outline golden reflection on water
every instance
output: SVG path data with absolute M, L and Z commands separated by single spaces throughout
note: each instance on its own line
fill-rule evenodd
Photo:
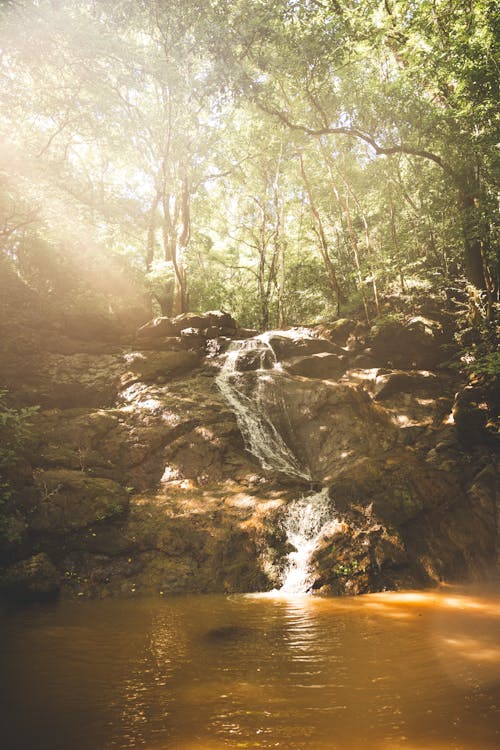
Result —
M 0 697 L 6 750 L 99 750 L 135 748 L 150 750 L 231 750 L 239 748 L 294 750 L 453 750 L 497 750 L 500 746 L 500 597 L 496 590 L 442 589 L 438 591 L 385 593 L 342 599 L 279 595 L 197 596 L 155 600 L 77 602 L 5 613 L 2 620 L 1 646 L 6 676 Z

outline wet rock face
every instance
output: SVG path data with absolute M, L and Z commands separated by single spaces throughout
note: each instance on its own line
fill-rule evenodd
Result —
M 384 413 L 375 405 L 362 387 L 351 384 L 321 381 L 315 382 L 313 388 L 307 379 L 286 376 L 275 370 L 266 372 L 265 379 L 254 373 L 245 373 L 240 376 L 238 387 L 243 390 L 247 399 L 257 405 L 258 412 L 264 414 L 271 429 L 278 433 L 301 465 L 315 482 L 328 483 L 339 467 L 349 464 L 363 455 L 376 454 L 389 448 L 396 441 L 396 430 Z
M 311 484 L 327 486 L 338 522 L 335 532 L 322 538 L 314 555 L 315 589 L 338 595 L 484 575 L 498 552 L 498 471 L 488 443 L 488 418 L 473 431 L 470 413 L 481 409 L 482 392 L 457 398 L 454 412 L 459 434 L 449 419 L 455 385 L 452 376 L 425 369 L 442 358 L 440 329 L 422 320 L 398 324 L 391 334 L 368 333 L 350 320 L 316 330 L 273 331 L 252 341 L 255 331 L 242 331 L 229 315 L 219 312 L 157 319 L 139 329 L 133 347 L 93 341 L 92 347 L 54 335 L 50 351 L 39 350 L 0 363 L 0 381 L 11 386 L 20 403 L 39 403 L 43 407 L 35 417 L 31 465 L 20 483 L 23 540 L 6 553 L 9 576 L 0 580 L 4 592 L 21 591 L 28 597 L 61 589 L 69 595 L 101 596 L 151 592 L 254 591 L 279 586 L 289 548 L 281 523 L 288 504 L 305 493 Z M 235 413 L 215 382 L 218 371 L 207 342 L 217 340 L 215 352 L 236 339 L 249 340 L 233 374 L 247 406 L 265 416 L 264 439 L 269 443 L 267 469 L 247 450 Z M 272 464 L 275 450 L 269 425 L 278 432 L 299 469 L 294 475 Z M 361 356 L 371 365 L 359 368 Z

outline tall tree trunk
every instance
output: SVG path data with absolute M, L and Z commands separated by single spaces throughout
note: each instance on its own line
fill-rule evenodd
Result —
M 343 216 L 345 212 L 347 221 L 348 231 L 352 247 L 358 282 L 358 287 L 361 294 L 366 318 L 368 323 L 370 323 L 370 318 L 368 302 L 365 291 L 361 266 L 357 234 L 354 228 L 350 209 L 349 198 L 350 194 L 354 198 L 356 205 L 360 208 L 359 204 L 345 176 L 339 173 L 346 187 L 346 196 L 343 201 L 335 180 L 332 160 L 326 149 L 324 144 L 320 140 L 320 147 L 322 155 L 326 162 L 332 190 L 339 207 L 341 223 L 343 225 Z M 367 232 L 367 223 L 363 213 L 363 218 L 366 234 Z M 369 249 L 369 242 L 366 248 Z M 378 300 L 376 305 L 378 309 Z M 364 236 L 368 237 L 368 233 Z
M 180 214 L 182 225 L 181 232 L 172 254 L 172 260 L 175 276 L 174 297 L 173 308 L 175 314 L 185 313 L 187 309 L 187 290 L 186 277 L 185 258 L 190 237 L 190 193 L 188 180 L 186 174 L 183 175 L 180 202 Z
M 481 229 L 481 216 L 479 204 L 479 199 L 476 192 L 462 189 L 460 191 L 460 205 L 462 216 L 462 227 L 464 242 L 464 250 L 466 274 L 469 281 L 477 288 L 483 290 L 487 289 L 484 265 L 484 239 Z
M 146 253 L 145 263 L 146 267 L 146 272 L 150 272 L 154 258 L 156 225 L 156 213 L 158 208 L 160 197 L 159 193 L 157 192 L 153 200 L 149 215 L 148 223 Z
M 389 182 L 388 189 L 390 216 L 391 237 L 394 257 L 395 259 L 400 281 L 400 287 L 402 295 L 406 293 L 406 288 L 403 271 L 398 246 L 398 242 L 395 215 L 395 208 L 392 197 L 392 190 Z
M 302 178 L 308 195 L 310 207 L 312 212 L 316 227 L 316 231 L 319 241 L 319 246 L 331 286 L 337 298 L 337 314 L 340 314 L 340 306 L 345 301 L 344 296 L 340 287 L 334 265 L 330 257 L 328 244 L 320 214 L 315 202 L 310 183 L 306 173 L 302 153 L 298 153 Z

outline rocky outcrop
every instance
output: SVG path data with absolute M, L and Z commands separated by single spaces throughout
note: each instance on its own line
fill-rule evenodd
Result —
M 337 379 L 345 372 L 347 364 L 346 358 L 338 355 L 326 352 L 322 352 L 305 356 L 294 357 L 287 361 L 284 366 L 287 372 L 293 375 L 298 375 L 309 378 L 330 379 Z
M 128 496 L 124 487 L 116 482 L 106 478 L 88 476 L 83 470 L 51 469 L 37 471 L 33 479 L 39 500 L 30 510 L 30 525 L 33 531 L 38 532 L 42 531 L 60 534 L 72 531 L 123 513 L 128 507 Z
M 453 408 L 453 416 L 459 439 L 465 446 L 472 446 L 478 443 L 500 446 L 500 379 L 496 377 L 483 378 L 474 378 L 457 392 Z
M 387 317 L 375 325 L 370 332 L 369 342 L 370 350 L 376 360 L 382 364 L 404 369 L 431 369 L 450 358 L 443 345 L 450 342 L 441 323 L 437 320 L 421 316 L 416 316 L 404 321 L 397 317 Z
M 129 342 L 87 342 L 52 331 L 49 350 L 44 350 L 40 335 L 30 343 L 11 342 L 0 368 L 0 382 L 8 387 L 16 403 L 38 403 L 27 469 L 19 473 L 17 511 L 9 517 L 22 530 L 17 541 L 2 545 L 5 570 L 0 586 L 6 594 L 25 597 L 55 594 L 97 596 L 196 591 L 255 591 L 278 586 L 290 548 L 281 525 L 289 503 L 313 487 L 327 486 L 338 523 L 320 541 L 313 560 L 315 589 L 338 595 L 486 575 L 496 562 L 498 546 L 498 469 L 490 436 L 494 397 L 474 387 L 464 392 L 452 371 L 432 369 L 446 358 L 443 329 L 429 319 L 395 320 L 374 330 L 347 319 L 321 328 L 271 332 L 253 341 L 226 312 L 155 319 L 141 328 Z M 269 425 L 279 433 L 299 468 L 294 476 L 261 464 L 246 448 L 234 412 L 215 382 L 221 363 L 216 357 L 236 338 L 247 339 L 248 347 L 238 359 L 234 375 L 250 409 L 258 403 Z

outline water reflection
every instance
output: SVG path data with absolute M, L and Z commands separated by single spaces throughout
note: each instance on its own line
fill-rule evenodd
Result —
M 157 601 L 79 602 L 12 612 L 3 616 L 1 642 L 4 679 L 0 699 L 5 748 L 20 750 L 105 750 L 109 748 L 145 748 L 152 750 L 213 750 L 242 747 L 326 750 L 410 748 L 421 750 L 491 750 L 500 746 L 500 597 L 495 593 L 445 590 L 439 593 L 407 592 L 346 599 L 271 596 L 191 597 Z

